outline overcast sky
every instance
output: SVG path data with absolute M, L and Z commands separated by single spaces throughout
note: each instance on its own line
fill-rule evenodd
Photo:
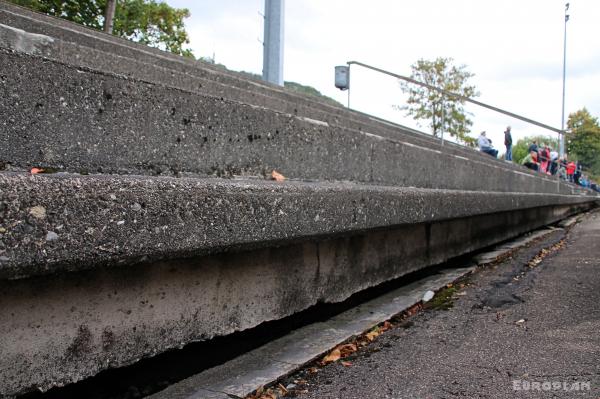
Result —
M 432 60 L 438 57 L 452 57 L 457 64 L 463 64 L 475 75 L 472 81 L 482 93 L 478 100 L 559 128 L 561 123 L 562 78 L 564 20 L 564 0 L 451 0 L 369 0 L 285 0 L 285 19 L 284 79 L 309 85 L 346 105 L 347 95 L 334 87 L 334 66 L 355 60 L 403 75 L 410 75 L 410 66 L 420 58 Z M 262 73 L 262 49 L 264 0 L 237 0 L 203 1 L 167 0 L 171 6 L 189 8 L 192 17 L 185 21 L 195 56 L 213 57 L 230 69 Z M 600 116 L 600 0 L 571 0 L 567 30 L 566 115 L 586 106 L 593 116 Z M 353 65 L 351 72 L 351 107 L 407 126 L 416 127 L 416 122 L 391 107 L 395 104 L 403 105 L 405 98 L 395 79 Z M 486 130 L 496 146 L 502 149 L 502 133 L 506 125 L 512 125 L 515 139 L 526 135 L 552 133 L 528 124 L 469 105 L 474 123 L 472 135 L 476 137 L 481 130 Z

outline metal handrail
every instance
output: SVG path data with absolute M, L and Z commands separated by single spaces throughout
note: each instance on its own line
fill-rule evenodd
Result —
M 550 126 L 545 124 L 503 109 L 475 100 L 457 93 L 450 92 L 440 88 L 416 80 L 412 78 L 397 74 L 357 61 L 348 61 L 347 65 L 358 65 L 408 82 L 425 87 L 432 90 L 439 92 L 450 97 L 458 98 L 462 100 L 506 115 L 537 126 L 560 134 L 565 134 L 564 130 Z

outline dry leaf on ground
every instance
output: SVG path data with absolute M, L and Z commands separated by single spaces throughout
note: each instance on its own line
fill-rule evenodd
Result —
M 366 337 L 369 341 L 373 341 L 376 337 L 380 335 L 381 334 L 377 331 L 371 331 L 365 335 Z
M 382 326 L 379 327 L 379 330 L 382 332 L 387 331 L 392 328 L 393 328 L 393 326 L 389 321 L 385 321 Z
M 340 350 L 336 348 L 328 355 L 323 358 L 322 363 L 325 364 L 331 363 L 336 361 L 340 359 L 341 358 L 341 354 Z
M 355 344 L 349 343 L 351 344 L 347 344 L 336 347 L 338 348 L 341 354 L 341 357 L 346 357 L 351 354 L 357 351 L 357 347 Z
M 271 174 L 271 179 L 276 181 L 278 182 L 282 182 L 286 180 L 285 176 L 279 173 L 275 170 L 273 170 Z

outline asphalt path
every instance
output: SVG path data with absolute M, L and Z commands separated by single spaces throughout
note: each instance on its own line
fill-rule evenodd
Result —
M 397 325 L 348 358 L 318 369 L 306 370 L 289 377 L 283 384 L 292 388 L 289 396 L 320 399 L 327 398 L 396 398 L 600 398 L 600 212 L 586 214 L 582 221 L 568 230 L 558 230 L 518 250 L 505 260 L 476 271 L 465 287 L 453 293 L 453 302 L 423 311 Z

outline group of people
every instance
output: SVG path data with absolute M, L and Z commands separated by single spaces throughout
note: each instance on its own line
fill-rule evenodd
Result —
M 522 161 L 521 164 L 533 170 L 551 175 L 557 175 L 565 180 L 581 185 L 587 180 L 582 173 L 582 168 L 580 162 L 569 161 L 567 155 L 560 157 L 558 153 L 549 146 L 545 144 L 538 145 L 537 141 L 533 141 L 528 148 L 528 153 Z
M 559 158 L 559 153 L 545 143 L 539 144 L 534 140 L 528 148 L 528 153 L 520 163 L 530 169 L 550 175 L 557 175 L 565 180 L 572 182 L 576 184 L 589 187 L 592 183 L 583 175 L 581 164 L 578 162 L 568 161 L 566 154 Z M 492 140 L 488 138 L 485 131 L 482 131 L 477 141 L 480 151 L 497 158 L 498 154 L 498 150 L 493 148 L 492 144 Z M 512 139 L 511 128 L 509 125 L 504 132 L 504 144 L 506 148 L 505 159 L 507 161 L 512 162 Z

